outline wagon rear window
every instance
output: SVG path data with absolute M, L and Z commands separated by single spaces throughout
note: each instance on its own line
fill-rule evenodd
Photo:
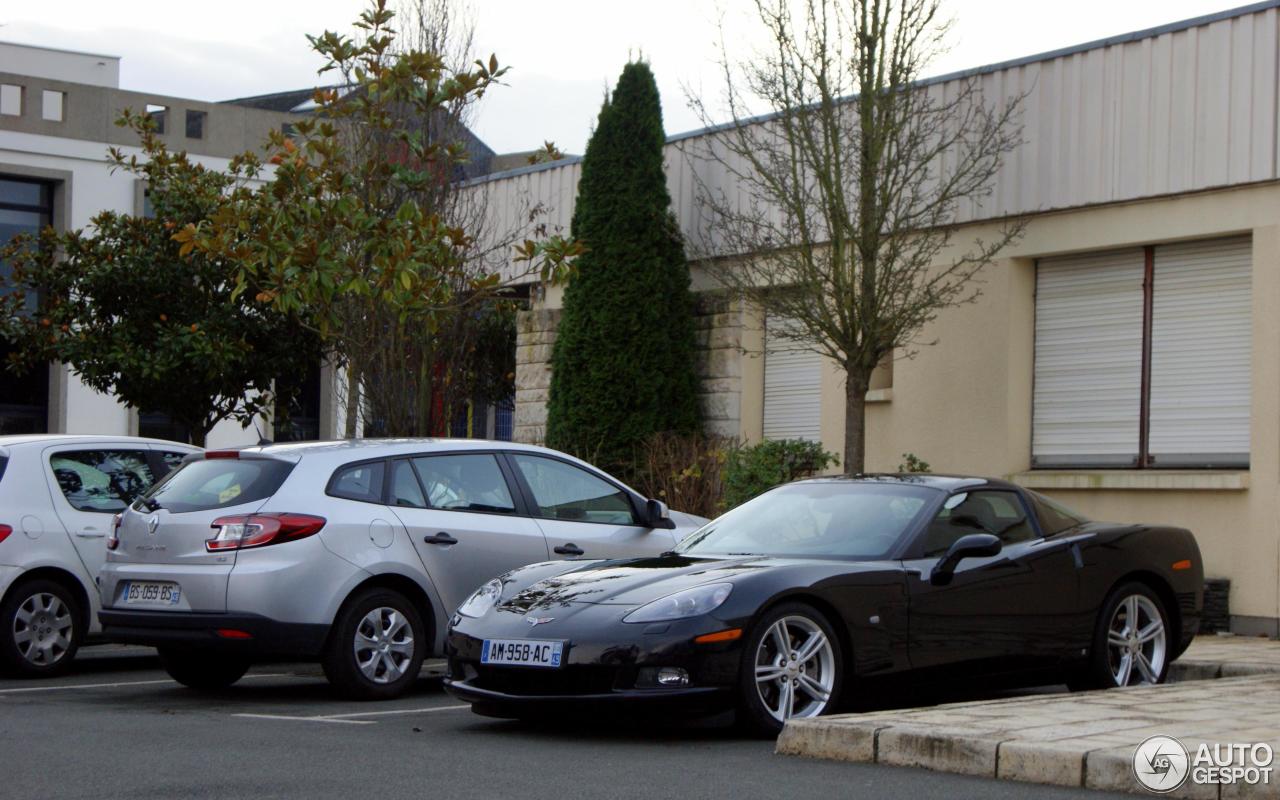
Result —
M 293 463 L 271 459 L 208 459 L 187 463 L 172 473 L 143 497 L 141 501 L 155 504 L 175 513 L 209 510 L 265 500 L 276 492 L 293 469 Z

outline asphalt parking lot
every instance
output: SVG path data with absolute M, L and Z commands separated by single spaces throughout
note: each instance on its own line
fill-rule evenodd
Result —
M 1099 793 L 979 779 L 909 769 L 808 760 L 774 755 L 772 742 L 742 738 L 731 729 L 715 725 L 659 727 L 601 721 L 600 725 L 569 724 L 536 726 L 477 717 L 445 693 L 429 669 L 413 692 L 395 701 L 371 704 L 337 700 L 313 664 L 262 665 L 228 691 L 201 695 L 170 682 L 148 650 L 110 647 L 85 649 L 71 675 L 50 681 L 0 680 L 0 798 L 219 798 L 422 797 L 445 798 L 694 798 L 865 797 L 888 798 L 1105 798 Z

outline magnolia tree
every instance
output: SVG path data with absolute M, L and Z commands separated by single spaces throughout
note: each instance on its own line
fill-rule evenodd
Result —
M 560 236 L 510 243 L 493 259 L 494 245 L 483 248 L 479 218 L 460 211 L 452 191 L 468 155 L 464 139 L 446 133 L 463 108 L 483 96 L 506 72 L 495 57 L 458 67 L 438 45 L 421 49 L 412 42 L 431 42 L 419 31 L 409 46 L 399 44 L 385 0 L 377 0 L 356 21 L 354 37 L 331 32 L 309 38 L 313 48 L 328 61 L 321 74 L 337 73 L 340 87 L 316 90 L 316 113 L 295 124 L 291 135 L 273 132 L 263 154 L 247 153 L 233 159 L 229 170 L 238 183 L 214 214 L 173 234 L 187 252 L 225 259 L 235 265 L 236 294 L 247 294 L 281 314 L 304 314 L 344 368 L 347 391 L 347 436 L 356 434 L 356 408 L 365 414 L 366 430 L 385 435 L 424 435 L 440 432 L 453 379 L 468 372 L 457 367 L 488 339 L 493 321 L 509 314 L 509 289 L 517 282 L 557 280 L 566 272 L 579 248 Z
M 756 14 L 767 35 L 768 47 L 738 64 L 724 57 L 725 95 L 733 122 L 688 146 L 691 160 L 716 163 L 736 189 L 727 192 L 705 183 L 697 188 L 716 250 L 702 256 L 749 255 L 745 258 L 707 258 L 708 268 L 722 284 L 745 296 L 780 324 L 770 326 L 783 339 L 831 358 L 845 374 L 844 467 L 862 472 L 865 459 L 865 400 L 874 369 L 897 352 L 909 354 L 922 343 L 922 332 L 941 310 L 974 300 L 978 294 L 975 276 L 1023 231 L 1020 220 L 1006 223 L 984 239 L 966 235 L 956 222 L 962 205 L 980 206 L 1008 154 L 1020 143 L 1020 97 L 985 96 L 978 77 L 954 79 L 943 93 L 920 85 L 921 72 L 944 46 L 948 26 L 941 18 L 938 0 L 754 0 Z M 700 98 L 690 99 L 709 122 L 714 115 Z M 763 118 L 751 116 L 757 103 L 770 113 Z
M 191 432 L 192 441 L 199 446 L 216 423 L 228 419 L 247 424 L 277 404 L 287 405 L 302 384 L 308 366 L 320 360 L 321 344 L 300 307 L 278 312 L 260 298 L 237 291 L 234 266 L 226 254 L 194 252 L 172 239 L 174 231 L 200 222 L 220 209 L 233 179 L 167 150 L 147 116 L 126 111 L 117 124 L 133 129 L 139 136 L 141 156 L 110 149 L 111 165 L 146 182 L 152 215 L 136 216 L 107 211 L 95 216 L 87 229 L 62 232 L 47 227 L 36 240 L 19 238 L 0 258 L 12 267 L 0 293 L 0 333 L 13 344 L 10 369 L 20 370 L 49 361 L 65 362 L 88 387 L 114 394 L 133 408 L 163 412 Z

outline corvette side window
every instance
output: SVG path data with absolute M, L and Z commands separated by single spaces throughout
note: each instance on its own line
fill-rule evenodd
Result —
M 1022 505 L 1014 493 L 1002 491 L 975 491 L 953 495 L 931 523 L 925 535 L 924 556 L 929 557 L 940 557 L 962 536 L 978 533 L 992 534 L 998 537 L 1006 546 L 1034 538 L 1035 534 Z

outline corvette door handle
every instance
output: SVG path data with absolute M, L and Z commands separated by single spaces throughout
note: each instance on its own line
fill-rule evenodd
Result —
M 88 530 L 86 531 L 80 531 L 75 534 L 78 538 L 90 539 L 93 538 L 101 538 L 105 536 L 105 532 Z
M 428 544 L 444 545 L 445 546 L 457 544 L 458 540 L 446 532 L 440 532 L 436 534 L 425 536 L 423 541 Z
M 573 543 L 567 543 L 565 544 L 554 548 L 554 553 L 561 555 L 566 555 L 579 556 L 584 554 L 584 550 Z

